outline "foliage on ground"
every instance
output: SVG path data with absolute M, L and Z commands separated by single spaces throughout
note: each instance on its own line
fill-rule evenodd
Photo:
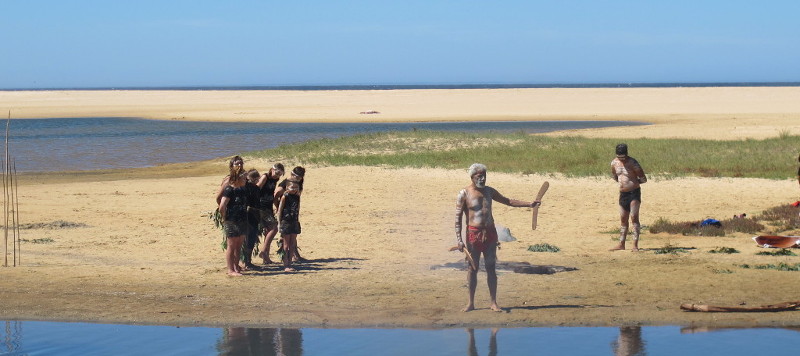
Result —
M 765 251 L 757 252 L 756 255 L 773 256 L 797 256 L 797 254 L 787 249 L 778 249 L 780 250 L 770 251 Z
M 541 244 L 536 244 L 528 246 L 528 251 L 535 252 L 551 252 L 556 253 L 560 251 L 561 250 L 557 246 L 551 245 L 547 243 L 539 243 Z
M 18 241 L 23 242 L 37 244 L 47 244 L 55 242 L 52 238 L 46 237 L 48 238 L 40 238 L 28 240 L 29 239 L 21 239 Z
M 752 265 L 746 264 L 738 265 L 742 268 L 749 269 L 757 269 L 766 270 L 764 269 L 783 271 L 800 271 L 800 263 L 791 264 L 783 262 L 776 264 L 764 264 Z
M 709 253 L 729 254 L 740 253 L 740 251 L 734 248 L 726 247 L 718 247 L 718 248 L 710 250 Z
M 656 254 L 669 254 L 676 255 L 680 253 L 689 253 L 690 248 L 691 249 L 695 249 L 692 247 L 682 247 L 674 246 L 669 244 L 665 246 L 660 248 L 655 249 L 654 252 Z

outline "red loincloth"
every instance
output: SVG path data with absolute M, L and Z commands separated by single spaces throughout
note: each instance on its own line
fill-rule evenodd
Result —
M 497 232 L 494 225 L 490 225 L 483 228 L 468 226 L 467 238 L 469 243 L 473 246 L 474 250 L 480 252 L 485 252 L 490 247 L 494 248 L 497 244 L 498 240 Z

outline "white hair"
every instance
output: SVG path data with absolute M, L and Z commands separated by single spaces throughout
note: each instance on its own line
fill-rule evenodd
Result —
M 487 172 L 488 171 L 486 166 L 482 164 L 478 163 L 473 163 L 470 167 L 468 171 L 470 177 L 477 173 L 479 171 Z

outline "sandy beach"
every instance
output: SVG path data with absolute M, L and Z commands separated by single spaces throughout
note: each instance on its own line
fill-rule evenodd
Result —
M 22 230 L 21 266 L 0 268 L 0 319 L 86 321 L 147 324 L 196 325 L 375 327 L 670 325 L 729 326 L 797 326 L 800 312 L 762 313 L 689 313 L 678 310 L 681 303 L 754 306 L 799 300 L 800 279 L 795 272 L 743 269 L 740 264 L 799 263 L 800 257 L 756 256 L 759 249 L 746 233 L 712 238 L 643 233 L 640 253 L 609 252 L 618 223 L 616 182 L 607 177 L 574 178 L 489 172 L 488 184 L 511 198 L 530 200 L 544 180 L 552 184 L 539 215 L 539 229 L 530 230 L 531 209 L 494 205 L 496 223 L 508 227 L 518 241 L 503 243 L 497 255 L 500 261 L 573 267 L 577 270 L 545 275 L 499 271 L 499 303 L 505 312 L 490 312 L 484 272 L 478 275 L 477 311 L 461 313 L 467 297 L 465 271 L 433 267 L 464 260 L 459 253 L 446 251 L 454 245 L 453 208 L 456 192 L 470 183 L 466 170 L 392 169 L 381 167 L 308 167 L 301 216 L 303 229 L 298 242 L 308 262 L 296 273 L 278 272 L 278 264 L 235 278 L 226 276 L 220 234 L 207 215 L 214 210 L 214 196 L 227 167 L 223 159 L 139 169 L 21 175 L 19 189 L 21 222 L 43 226 Z M 150 119 L 291 122 L 522 120 L 619 120 L 647 122 L 651 125 L 551 133 L 595 137 L 634 138 L 761 139 L 800 131 L 800 88 L 720 88 L 544 89 L 344 91 L 0 91 L 0 109 L 9 109 L 13 118 L 137 116 Z M 642 224 L 648 226 L 661 217 L 676 221 L 727 218 L 740 213 L 754 215 L 769 207 L 795 202 L 800 194 L 796 179 L 691 178 L 653 179 L 643 186 Z M 560 247 L 560 253 L 533 253 L 527 246 L 544 242 Z M 652 250 L 669 245 L 691 248 L 688 253 L 659 255 Z M 267 169 L 272 163 L 246 158 L 246 168 Z M 712 254 L 707 251 L 719 247 L 735 247 L 740 254 Z M 53 221 L 68 221 L 73 227 L 49 228 Z M 50 243 L 32 243 L 39 239 L 52 239 Z M 358 114 L 373 109 L 380 114 Z

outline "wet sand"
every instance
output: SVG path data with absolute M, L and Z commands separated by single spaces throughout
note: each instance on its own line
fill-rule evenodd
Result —
M 585 178 L 491 173 L 487 183 L 511 198 L 530 199 L 545 179 L 552 183 L 540 212 L 538 230 L 530 231 L 531 209 L 495 205 L 496 222 L 509 228 L 518 241 L 501 244 L 500 261 L 574 267 L 578 270 L 547 275 L 500 272 L 498 300 L 505 313 L 489 312 L 484 273 L 480 273 L 475 312 L 460 313 L 466 301 L 465 271 L 430 267 L 463 260 L 459 253 L 446 251 L 454 244 L 453 207 L 456 192 L 470 182 L 465 171 L 433 169 L 391 169 L 376 167 L 309 167 L 301 215 L 303 230 L 298 242 L 308 262 L 295 274 L 280 273 L 276 264 L 234 279 L 225 275 L 221 235 L 206 215 L 214 209 L 214 195 L 227 166 L 221 160 L 134 170 L 24 175 L 20 180 L 20 214 L 24 223 L 73 222 L 86 227 L 22 230 L 23 240 L 52 239 L 51 243 L 23 243 L 21 266 L 0 268 L 0 319 L 84 321 L 181 325 L 446 327 L 467 325 L 484 326 L 625 325 L 781 326 L 798 325 L 797 312 L 767 313 L 689 313 L 678 310 L 681 303 L 754 306 L 796 300 L 800 279 L 792 272 L 739 268 L 739 264 L 800 263 L 800 257 L 755 256 L 759 250 L 746 234 L 721 237 L 690 237 L 661 234 L 642 234 L 641 253 L 606 251 L 615 244 L 609 231 L 618 227 L 615 182 L 607 177 Z M 234 112 L 265 112 L 261 120 L 291 119 L 312 121 L 327 118 L 342 120 L 352 111 L 379 110 L 381 115 L 349 114 L 358 120 L 435 120 L 498 117 L 588 119 L 592 116 L 653 122 L 652 126 L 583 130 L 580 135 L 616 137 L 698 137 L 697 125 L 708 123 L 723 129 L 735 116 L 738 124 L 713 137 L 743 139 L 775 136 L 782 131 L 800 132 L 800 104 L 785 99 L 800 94 L 800 88 L 676 88 L 673 96 L 657 94 L 670 89 L 619 89 L 638 100 L 621 100 L 611 89 L 515 90 L 480 90 L 431 92 L 284 92 L 285 101 L 277 93 L 195 92 L 167 92 L 161 96 L 147 92 L 0 92 L 0 107 L 14 106 L 13 117 L 36 117 L 104 115 L 167 118 L 241 120 Z M 795 201 L 799 191 L 795 180 L 685 178 L 666 180 L 653 179 L 643 186 L 642 224 L 649 225 L 661 216 L 674 220 L 724 219 L 738 213 L 757 214 L 766 208 Z M 688 254 L 656 255 L 653 249 L 669 245 L 694 248 Z M 527 252 L 528 245 L 546 242 L 561 248 L 559 253 Z M 734 247 L 742 253 L 729 255 L 707 253 L 715 247 Z M 264 170 L 270 163 L 248 159 L 246 166 Z M 564 107 L 556 104 L 549 95 L 561 96 Z M 522 100 L 514 93 L 530 91 L 529 96 Z M 513 114 L 525 101 L 530 107 Z M 405 112 L 392 117 L 392 107 Z M 740 101 L 751 97 L 750 107 Z M 437 99 L 450 104 L 432 105 Z M 424 111 L 436 107 L 439 114 Z

